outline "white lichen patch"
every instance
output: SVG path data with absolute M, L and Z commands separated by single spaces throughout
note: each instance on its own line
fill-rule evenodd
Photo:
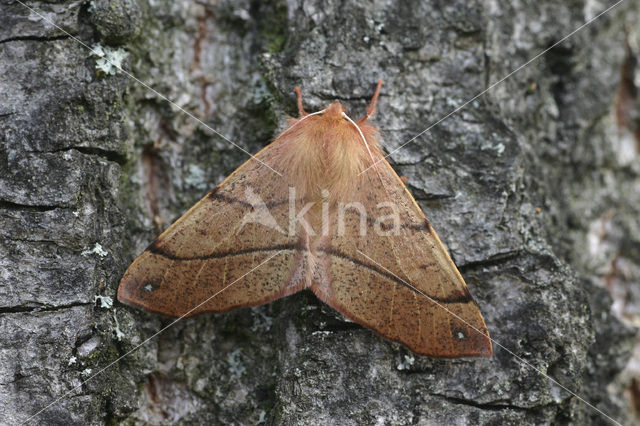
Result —
M 243 375 L 246 370 L 246 368 L 239 358 L 241 350 L 237 349 L 230 353 L 227 357 L 227 362 L 229 366 L 229 371 L 233 376 L 240 377 Z
M 101 308 L 110 309 L 113 305 L 113 300 L 112 298 L 108 296 L 107 296 L 98 295 L 94 296 L 94 303 L 98 302 L 101 304 L 99 305 Z
M 480 145 L 480 149 L 483 151 L 491 150 L 495 152 L 498 156 L 502 155 L 504 152 L 506 147 L 503 143 L 499 143 L 494 145 L 489 141 L 486 141 Z M 497 135 L 494 136 L 497 137 Z
M 267 315 L 259 307 L 252 309 L 253 323 L 250 329 L 254 332 L 265 332 L 269 331 L 273 323 L 273 318 Z
M 200 378 L 195 382 L 194 391 L 199 392 L 203 392 L 208 384 L 208 379 L 204 378 Z
M 411 355 L 405 355 L 403 361 L 397 365 L 397 370 L 409 370 L 414 363 L 416 358 Z
M 71 356 L 69 359 L 68 364 L 70 366 L 76 363 L 77 359 L 75 356 Z
M 115 334 L 118 341 L 122 341 L 122 339 L 125 335 L 121 330 L 119 324 L 116 314 L 116 309 L 114 309 L 113 312 L 113 316 L 115 324 Z
M 93 353 L 98 349 L 101 343 L 101 340 L 99 336 L 93 336 L 88 340 L 80 345 L 77 349 L 76 353 L 81 359 L 89 357 Z
M 106 257 L 108 254 L 108 252 L 104 250 L 100 244 L 96 243 L 93 249 L 90 250 L 86 250 L 81 253 L 82 256 L 88 256 L 92 254 L 96 254 L 102 258 Z
M 205 171 L 197 165 L 191 164 L 188 168 L 188 172 L 184 179 L 185 183 L 189 186 L 201 190 L 205 190 L 207 187 L 207 183 L 205 179 Z
M 117 70 L 122 69 L 122 64 L 127 55 L 126 51 L 120 48 L 114 49 L 97 44 L 92 47 L 91 56 L 99 57 L 96 60 L 96 69 L 97 69 L 109 75 L 115 75 Z

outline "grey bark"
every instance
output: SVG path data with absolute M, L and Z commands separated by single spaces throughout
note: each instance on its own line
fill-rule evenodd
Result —
M 637 22 L 639 6 L 629 0 L 390 156 L 462 271 L 497 343 L 493 359 L 435 360 L 417 356 L 344 319 L 305 292 L 258 308 L 180 321 L 98 375 L 93 376 L 170 322 L 115 303 L 116 284 L 129 263 L 162 230 L 247 158 L 242 152 L 123 73 L 110 74 L 85 47 L 17 2 L 0 2 L 0 336 L 0 416 L 8 425 L 23 422 L 59 397 L 58 401 L 29 421 L 35 424 L 179 423 L 274 424 L 603 424 L 607 419 L 538 372 L 544 372 L 623 424 L 635 421 L 623 396 L 624 379 L 620 376 L 633 348 L 635 330 L 619 321 L 606 288 L 627 289 L 629 306 L 639 306 L 640 254 L 640 163 L 633 139 L 622 134 L 634 119 L 616 121 L 614 112 L 624 98 L 626 111 L 635 107 L 633 73 L 622 74 L 625 91 L 618 97 L 627 38 L 636 47 L 639 34 L 625 23 Z M 251 153 L 264 146 L 295 110 L 294 85 L 301 85 L 309 112 L 340 99 L 353 117 L 363 114 L 378 77 L 386 80 L 375 121 L 390 152 L 603 10 L 606 2 L 408 1 L 222 2 L 95 0 L 87 3 L 65 1 L 29 2 L 30 6 L 91 47 L 99 44 L 107 53 L 127 51 L 123 68 Z M 627 273 L 609 269 L 622 258 Z M 513 354 L 539 370 L 523 365 Z

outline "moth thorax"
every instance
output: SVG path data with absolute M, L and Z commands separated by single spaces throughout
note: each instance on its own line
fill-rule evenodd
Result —
M 333 199 L 344 200 L 355 186 L 356 186 L 358 175 L 364 168 L 364 156 L 362 150 L 350 140 L 343 140 L 332 145 L 327 153 L 326 169 L 324 180 L 324 186 L 329 192 L 329 198 Z

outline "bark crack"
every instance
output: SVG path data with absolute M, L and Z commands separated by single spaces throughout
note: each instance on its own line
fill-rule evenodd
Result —
M 528 407 L 523 407 L 511 404 L 491 403 L 480 403 L 475 401 L 462 398 L 445 395 L 434 393 L 430 393 L 430 395 L 443 399 L 451 403 L 458 405 L 464 405 L 473 407 L 484 410 L 493 411 L 499 411 L 507 409 L 515 410 L 520 411 L 529 411 L 533 409 Z
M 37 312 L 47 312 L 58 311 L 71 308 L 82 306 L 88 306 L 93 305 L 93 302 L 74 302 L 69 304 L 54 306 L 49 305 L 29 306 L 24 306 L 0 307 L 0 314 L 24 313 Z
M 16 203 L 10 201 L 4 200 L 0 200 L 0 209 L 6 210 L 17 211 L 25 211 L 23 210 L 43 212 L 50 211 L 63 207 L 55 205 L 31 205 Z
M 19 36 L 11 37 L 4 39 L 0 40 L 0 44 L 16 41 L 38 41 L 45 42 L 61 40 L 70 38 L 70 36 L 68 35 L 51 36 L 47 37 L 48 36 L 25 35 L 27 36 Z
M 457 265 L 460 271 L 466 271 L 484 267 L 499 265 L 522 256 L 522 250 L 513 250 L 511 251 L 507 251 L 502 253 L 498 253 L 486 259 L 476 261 L 472 261 L 464 264 Z

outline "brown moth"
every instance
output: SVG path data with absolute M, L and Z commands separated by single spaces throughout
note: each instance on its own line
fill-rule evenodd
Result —
M 176 317 L 255 306 L 307 289 L 349 319 L 373 330 L 385 338 L 405 345 L 415 353 L 437 357 L 492 356 L 492 346 L 485 323 L 460 274 L 438 237 L 404 184 L 385 159 L 378 141 L 378 130 L 366 121 L 374 114 L 382 80 L 379 83 L 366 115 L 356 123 L 347 116 L 343 105 L 334 101 L 324 110 L 311 114 L 304 112 L 300 91 L 297 87 L 299 115 L 278 138 L 241 166 L 157 238 L 128 268 L 118 288 L 118 299 L 125 304 Z

